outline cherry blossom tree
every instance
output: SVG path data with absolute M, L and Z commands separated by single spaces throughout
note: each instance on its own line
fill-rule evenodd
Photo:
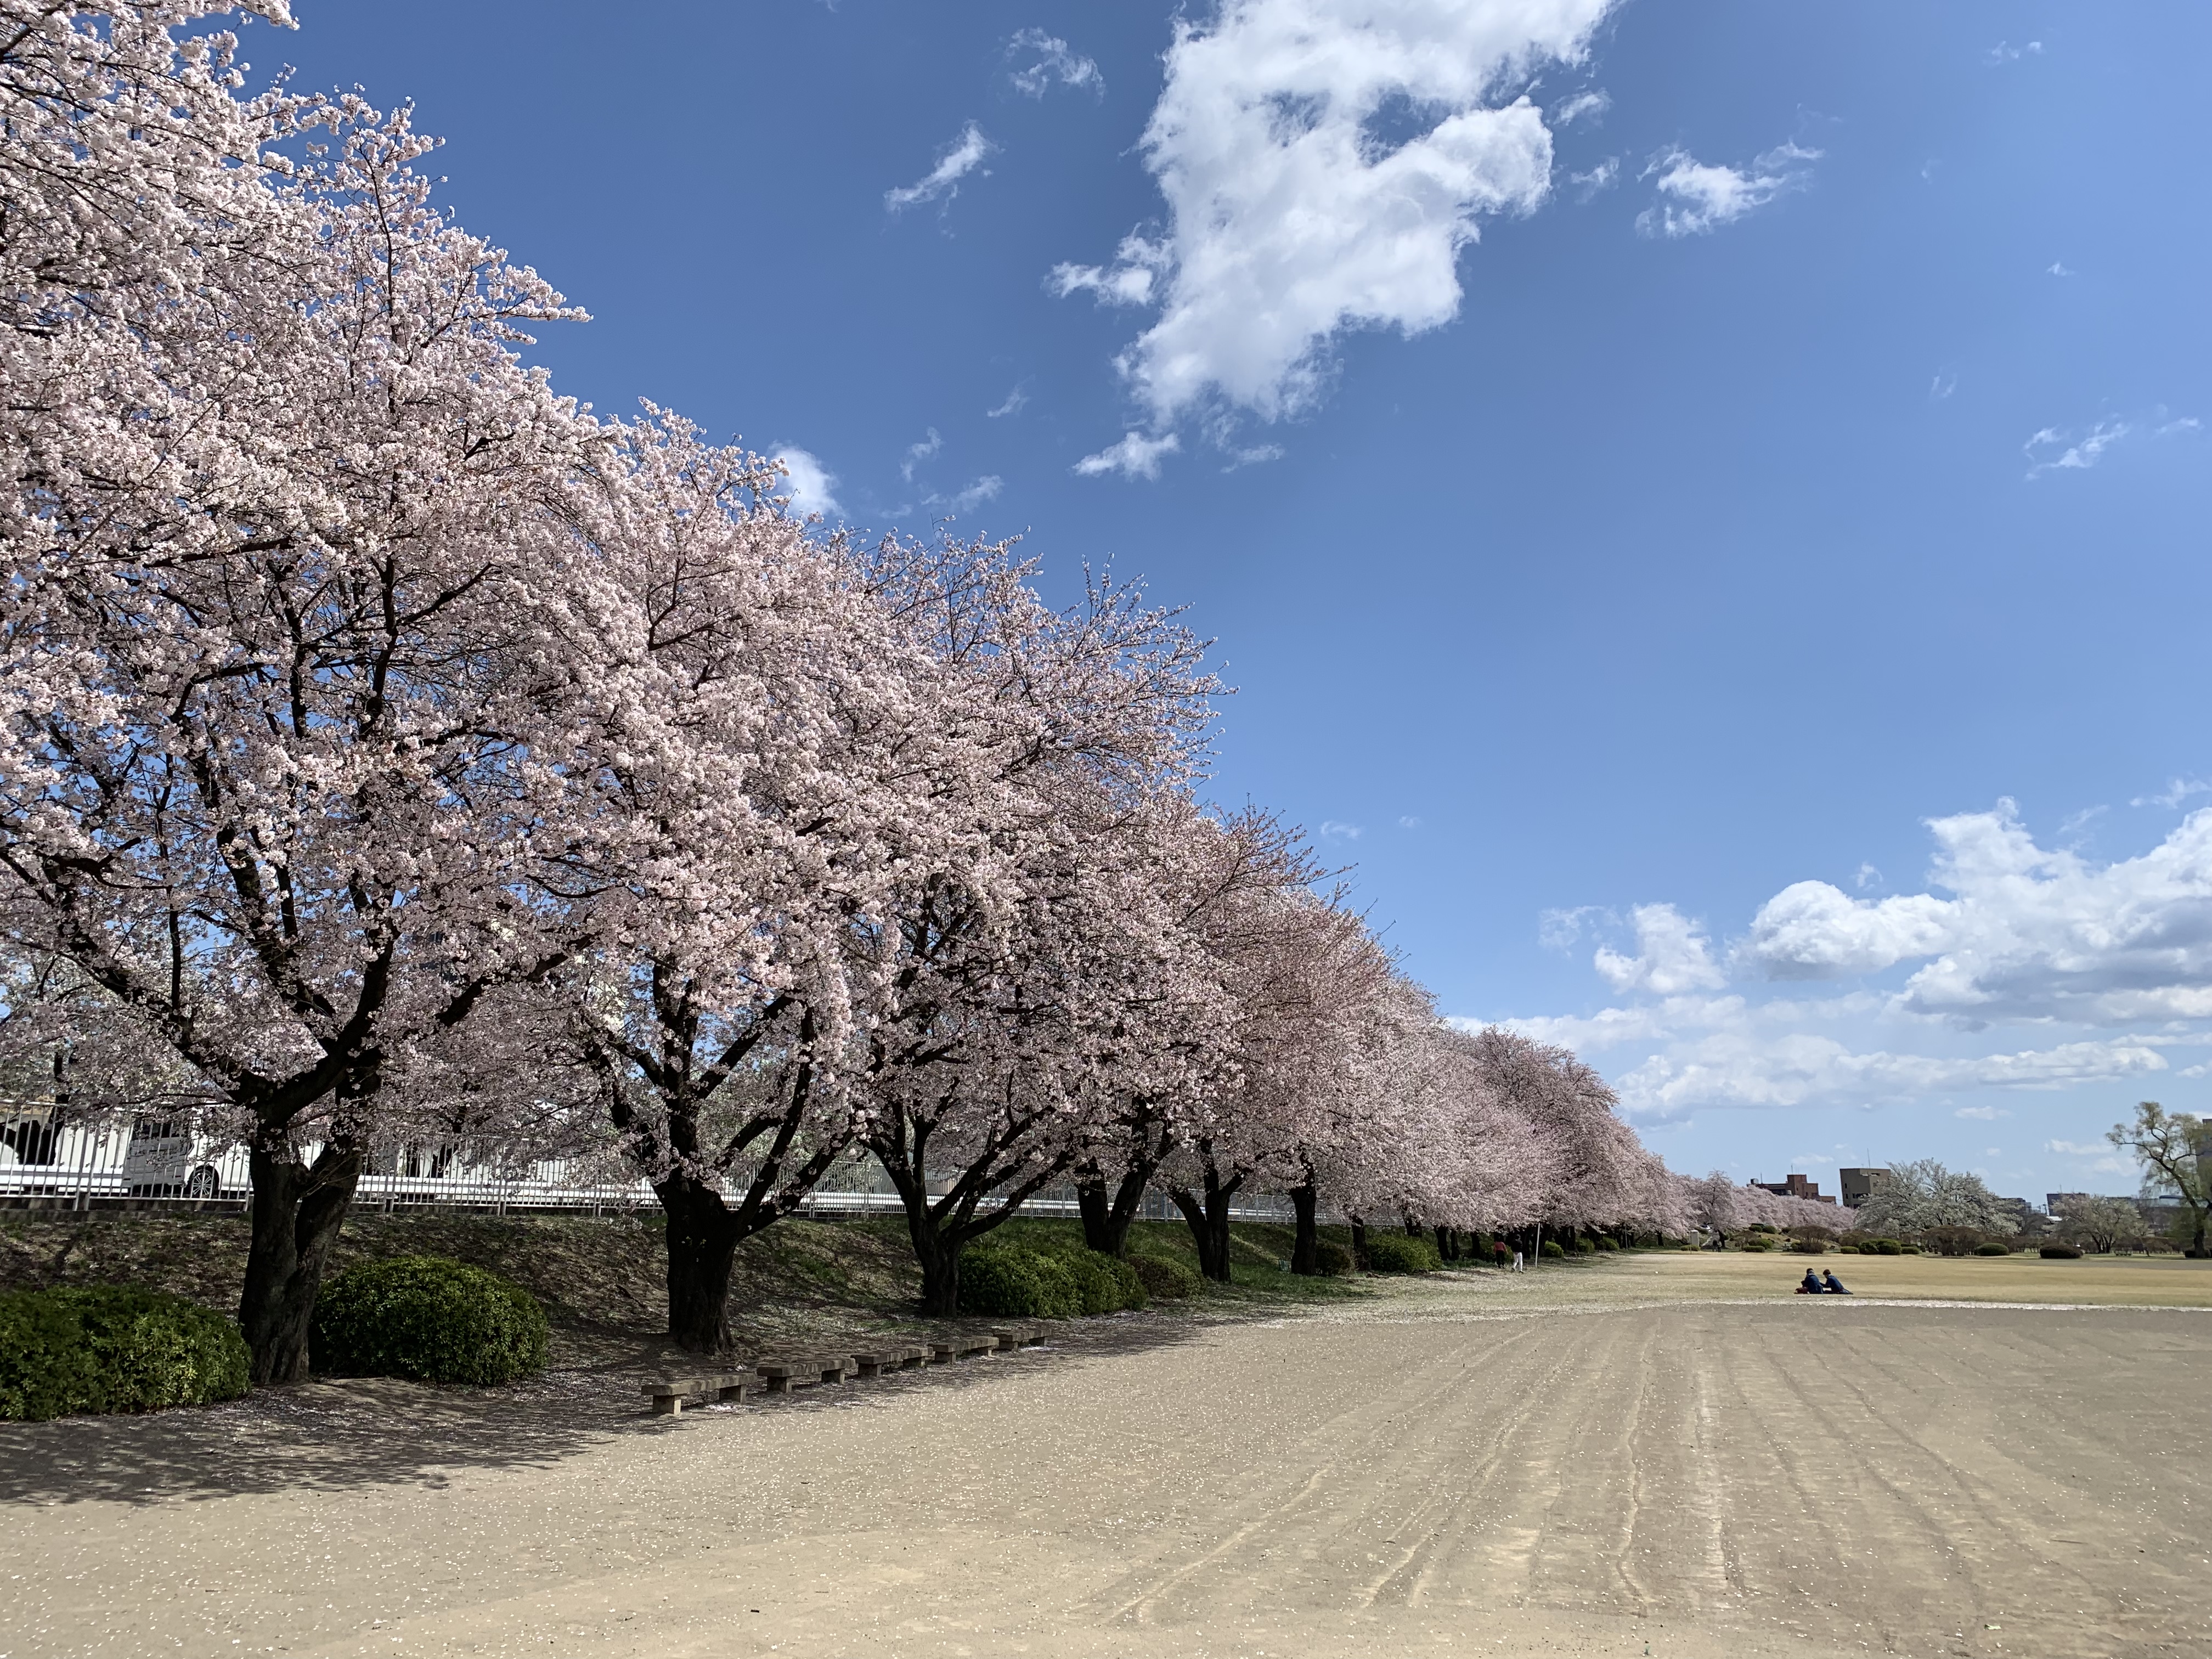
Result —
M 1167 907 L 1162 971 L 1151 997 L 1127 1011 L 1117 1035 L 1125 1057 L 1098 1085 L 1105 1091 L 1099 1122 L 1075 1165 L 1079 1204 L 1088 1247 L 1116 1256 L 1126 1255 L 1128 1230 L 1161 1168 L 1182 1144 L 1182 1127 L 1205 1101 L 1218 1097 L 1238 1081 L 1236 1000 L 1231 988 L 1235 945 L 1255 908 L 1288 890 L 1311 887 L 1322 875 L 1299 833 L 1255 807 L 1216 817 L 1186 799 L 1170 800 L 1148 821 L 1153 889 Z
M 489 988 L 544 971 L 544 927 L 514 880 L 538 825 L 561 811 L 566 785 L 545 759 L 546 713 L 600 635 L 589 572 L 569 570 L 543 522 L 554 485 L 596 441 L 594 429 L 514 358 L 521 324 L 570 314 L 542 281 L 439 219 L 412 165 L 429 143 L 356 100 L 280 111 L 290 128 L 322 134 L 299 167 L 253 148 L 275 136 L 274 106 L 222 105 L 235 80 L 223 37 L 173 47 L 161 78 L 161 27 L 188 12 L 147 7 L 58 29 L 50 90 L 18 101 L 33 113 L 0 140 L 17 187 L 48 193 L 43 224 L 93 222 L 76 244 L 9 255 L 40 278 L 17 292 L 17 349 L 0 364 L 17 475 L 0 621 L 6 707 L 0 729 L 0 922 L 20 949 L 58 951 L 139 1020 L 250 1129 L 253 1237 L 240 1312 L 259 1382 L 302 1376 L 314 1291 L 362 1168 L 386 1059 L 406 1034 L 456 1026 Z M 139 201 L 152 235 L 196 251 L 167 264 L 127 257 Z M 173 96 L 183 114 L 140 125 L 145 100 Z
M 1203 645 L 1134 589 L 1094 583 L 1079 605 L 1057 614 L 1043 607 L 1001 550 L 889 545 L 879 550 L 880 592 L 905 625 L 929 641 L 939 668 L 939 728 L 959 737 L 933 797 L 961 831 L 945 859 L 909 861 L 881 925 L 854 929 L 872 994 L 853 1084 L 862 1097 L 860 1137 L 900 1193 L 932 1310 L 957 1306 L 960 1252 L 1068 1169 L 1096 1139 L 1102 1114 L 1121 1091 L 1156 1089 L 1145 1036 L 1153 1010 L 1173 1000 L 1183 951 L 1158 887 L 1159 823 L 1179 819 L 1178 801 L 1197 764 L 1215 682 L 1202 666 Z

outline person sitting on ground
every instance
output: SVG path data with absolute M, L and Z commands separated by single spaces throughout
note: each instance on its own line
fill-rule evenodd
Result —
M 1830 1270 L 1824 1273 L 1824 1291 L 1828 1293 L 1845 1295 L 1852 1294 L 1844 1284 Z
M 1797 1293 L 1814 1294 L 1825 1293 L 1826 1289 L 1815 1271 L 1808 1267 L 1805 1273 L 1804 1279 L 1796 1288 Z

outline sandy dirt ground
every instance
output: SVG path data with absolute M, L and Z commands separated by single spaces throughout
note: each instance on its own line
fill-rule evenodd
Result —
M 1594 1269 L 1421 1282 L 1307 1317 L 1235 1323 L 1132 1316 L 1070 1328 L 1050 1348 L 765 1404 L 653 1420 L 609 1376 L 509 1399 L 378 1382 L 318 1383 L 214 1411 L 0 1429 L 0 1655 L 1647 1655 L 1663 1659 L 1860 1655 L 2195 1656 L 2212 1653 L 2212 1469 L 2203 1455 L 2212 1315 L 2185 1305 L 2066 1308 L 1776 1296 L 1784 1264 L 1645 1257 Z M 1921 1281 L 1924 1296 L 1954 1290 L 1977 1261 Z M 2172 1304 L 2203 1282 L 2176 1268 Z

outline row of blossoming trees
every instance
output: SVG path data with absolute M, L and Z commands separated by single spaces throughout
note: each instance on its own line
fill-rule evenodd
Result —
M 1310 1272 L 1317 1210 L 1455 1229 L 1567 1223 L 1686 1231 L 1686 1188 L 1640 1148 L 1595 1073 L 1514 1034 L 1448 1029 L 1280 822 L 1199 803 L 1213 684 L 1198 641 L 1132 588 L 1098 580 L 1072 609 L 1048 609 L 1003 544 L 856 541 L 788 514 L 773 468 L 653 409 L 635 423 L 594 417 L 517 358 L 527 326 L 574 314 L 544 282 L 434 210 L 408 118 L 347 99 L 244 94 L 229 34 L 191 35 L 206 0 L 69 9 L 0 0 L 0 286 L 9 496 L 0 801 L 4 927 L 18 961 L 66 967 L 70 991 L 41 1005 L 86 1054 L 106 1043 L 114 1087 L 194 1100 L 248 1143 L 254 1203 L 241 1316 L 260 1381 L 301 1376 L 315 1290 L 373 1140 L 465 1133 L 602 1139 L 650 1182 L 666 1212 L 672 1334 L 701 1352 L 726 1346 L 732 1253 L 854 1155 L 872 1155 L 903 1197 L 930 1307 L 953 1306 L 962 1249 L 1048 1182 L 1073 1182 L 1093 1245 L 1118 1251 L 1146 1189 L 1165 1189 L 1188 1216 L 1208 1273 L 1227 1277 L 1229 1207 L 1240 1193 L 1289 1192 Z

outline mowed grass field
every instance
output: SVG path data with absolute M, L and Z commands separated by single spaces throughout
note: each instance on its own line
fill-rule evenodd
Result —
M 1522 1276 L 1484 1272 L 1479 1279 L 1496 1282 L 1495 1295 L 1516 1301 L 1627 1303 L 1793 1297 L 1806 1266 L 1834 1273 L 1857 1297 L 1918 1301 L 2212 1308 L 2212 1262 L 2168 1256 L 2088 1256 L 2077 1261 L 2047 1261 L 2031 1254 L 1997 1257 L 1897 1256 L 1669 1251 L 1632 1254 L 1547 1264 Z

